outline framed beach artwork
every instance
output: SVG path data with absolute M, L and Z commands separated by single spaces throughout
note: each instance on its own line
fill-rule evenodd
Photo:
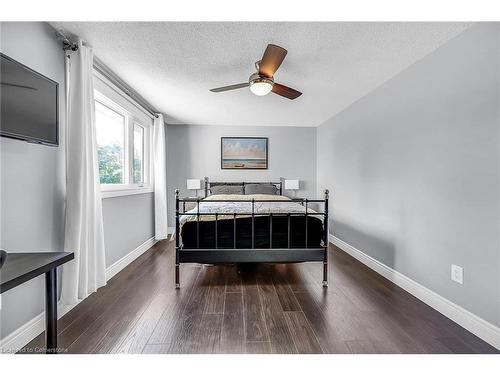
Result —
M 268 138 L 260 137 L 221 137 L 221 169 L 268 169 Z

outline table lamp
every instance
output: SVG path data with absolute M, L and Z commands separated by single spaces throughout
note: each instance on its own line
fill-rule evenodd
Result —
M 195 190 L 196 197 L 198 197 L 198 190 L 201 189 L 201 180 L 199 179 L 187 179 L 187 189 L 190 190 Z
M 294 192 L 294 198 L 296 195 L 296 190 L 300 189 L 299 188 L 299 180 L 295 179 L 291 180 L 285 180 L 285 190 L 293 190 Z

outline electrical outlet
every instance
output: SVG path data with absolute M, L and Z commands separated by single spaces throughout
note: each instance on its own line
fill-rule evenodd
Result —
M 457 265 L 452 264 L 451 267 L 451 280 L 456 282 L 460 284 L 463 284 L 463 268 Z

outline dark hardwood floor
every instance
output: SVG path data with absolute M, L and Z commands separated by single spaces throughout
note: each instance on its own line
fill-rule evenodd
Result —
M 161 241 L 109 281 L 107 286 L 93 294 L 59 320 L 59 347 L 68 353 L 499 353 L 495 349 L 332 245 L 330 249 L 329 279 L 330 287 L 321 287 L 322 265 L 309 263 L 297 264 L 222 266 L 181 265 L 181 290 L 175 290 L 173 280 L 174 242 Z M 27 348 L 43 347 L 43 333 L 28 344 Z

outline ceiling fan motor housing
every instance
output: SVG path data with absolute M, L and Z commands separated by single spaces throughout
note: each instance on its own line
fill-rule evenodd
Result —
M 274 84 L 274 81 L 272 77 L 271 78 L 264 76 L 260 75 L 257 71 L 256 73 L 253 73 L 249 78 L 249 83 L 251 84 L 254 82 L 266 82 L 272 84 L 270 85 Z

